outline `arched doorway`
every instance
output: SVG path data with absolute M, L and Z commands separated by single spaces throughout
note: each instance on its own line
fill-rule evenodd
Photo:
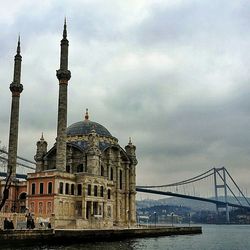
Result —
M 26 195 L 28 195 L 24 192 L 22 192 L 19 196 L 19 203 L 20 211 L 18 212 L 22 213 L 25 213 L 26 211 Z

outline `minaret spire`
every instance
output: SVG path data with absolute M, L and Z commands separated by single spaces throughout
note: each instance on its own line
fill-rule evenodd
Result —
M 21 52 L 20 43 L 20 35 L 19 33 L 18 39 L 17 52 L 17 53 L 19 56 Z
M 88 108 L 86 108 L 85 119 L 85 120 L 89 120 L 89 117 Z
M 10 85 L 10 90 L 12 93 L 12 103 L 11 108 L 10 127 L 9 137 L 8 154 L 8 173 L 12 172 L 11 177 L 12 181 L 16 179 L 16 169 L 17 155 L 18 139 L 18 135 L 19 113 L 19 108 L 20 94 L 23 90 L 23 85 L 19 82 L 21 82 L 21 67 L 22 57 L 20 53 L 21 52 L 20 41 L 20 34 L 18 38 L 17 49 L 17 54 L 15 55 L 14 64 L 14 70 L 13 81 Z
M 64 22 L 64 26 L 63 35 L 63 39 L 66 39 L 67 37 L 67 29 L 66 18 L 65 16 Z
M 66 139 L 67 117 L 67 93 L 68 81 L 69 81 L 71 77 L 71 73 L 68 69 L 68 49 L 69 43 L 67 39 L 66 19 L 65 17 L 64 24 L 63 34 L 63 38 L 61 41 L 60 67 L 60 68 L 56 73 L 57 77 L 59 81 L 59 92 L 58 111 L 57 134 L 57 143 L 56 168 L 61 171 L 65 171 L 66 169 Z
M 42 142 L 44 140 L 43 131 L 40 139 Z

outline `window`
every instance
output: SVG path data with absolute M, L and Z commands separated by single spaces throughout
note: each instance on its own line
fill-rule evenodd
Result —
M 63 201 L 59 201 L 59 216 L 62 216 L 63 214 Z
M 70 173 L 70 166 L 68 164 L 66 167 L 66 172 Z
M 113 168 L 111 168 L 110 173 L 110 179 L 113 180 Z
M 87 161 L 88 163 L 87 159 L 87 155 L 85 155 L 85 170 L 83 171 L 87 172 L 88 170 Z
M 83 172 L 83 164 L 79 164 L 77 167 L 77 172 Z
M 71 184 L 71 195 L 74 195 L 75 185 L 73 184 Z
M 108 189 L 108 199 L 111 199 L 111 191 L 112 190 Z
M 78 195 L 82 195 L 82 186 L 83 185 L 79 184 L 77 186 Z
M 25 194 L 24 192 L 20 194 L 19 199 L 22 200 L 26 200 L 26 192 Z
M 112 213 L 111 206 L 109 206 L 108 205 L 107 210 L 108 217 L 111 217 L 112 215 Z
M 47 202 L 47 214 L 53 213 L 52 212 L 52 203 L 51 202 Z
M 35 206 L 34 202 L 31 202 L 30 208 L 30 212 L 34 213 L 35 211 Z
M 62 194 L 63 194 L 63 182 L 60 182 L 59 185 L 59 193 Z
M 41 214 L 43 213 L 43 202 L 39 202 L 39 212 L 38 210 L 39 214 Z
M 98 202 L 93 202 L 93 211 L 94 215 L 98 215 Z
M 91 184 L 88 184 L 88 194 L 90 197 L 91 193 Z
M 120 182 L 119 180 L 120 189 L 122 189 L 122 170 L 120 170 Z
M 69 194 L 69 183 L 66 183 L 65 188 L 65 194 Z
M 36 186 L 35 183 L 32 183 L 32 191 L 31 192 L 33 196 L 35 193 Z
M 96 185 L 94 187 L 94 196 L 97 196 L 97 193 L 98 189 Z
M 43 194 L 44 184 L 42 183 L 40 183 L 40 194 Z
M 104 168 L 101 164 L 101 176 L 104 176 Z
M 48 185 L 48 194 L 52 194 L 52 182 L 49 182 Z
M 104 190 L 103 186 L 101 186 L 100 191 L 100 196 L 103 197 L 104 197 Z

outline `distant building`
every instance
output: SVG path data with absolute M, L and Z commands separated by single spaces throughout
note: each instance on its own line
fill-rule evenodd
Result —
M 84 119 L 67 127 L 67 89 L 71 74 L 68 68 L 68 45 L 66 24 L 65 20 L 63 35 L 61 42 L 61 51 L 60 68 L 57 72 L 57 77 L 59 81 L 59 92 L 58 115 L 57 136 L 55 145 L 51 149 L 47 150 L 47 143 L 42 135 L 37 144 L 35 159 L 36 163 L 36 169 L 35 173 L 28 173 L 27 182 L 20 182 L 15 179 L 16 172 L 14 167 L 13 176 L 13 189 L 16 194 L 11 194 L 5 208 L 17 204 L 16 212 L 30 212 L 37 218 L 44 220 L 50 220 L 55 228 L 100 228 L 118 226 L 126 226 L 136 224 L 136 209 L 135 205 L 136 185 L 136 169 L 137 162 L 135 152 L 136 148 L 130 140 L 124 150 L 118 143 L 118 139 L 114 137 L 105 127 L 98 123 L 91 121 L 87 109 Z M 25 205 L 21 206 L 20 199 L 25 196 Z M 19 187 L 24 187 L 21 193 L 17 191 Z M 12 157 L 16 158 L 16 151 Z M 17 141 L 17 132 L 15 137 Z

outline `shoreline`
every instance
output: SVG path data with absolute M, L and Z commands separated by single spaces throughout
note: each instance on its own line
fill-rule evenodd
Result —
M 0 242 L 1 246 L 34 245 L 34 241 L 36 245 L 57 245 L 62 244 L 68 245 L 72 243 L 99 242 L 103 241 L 106 242 L 116 241 L 124 239 L 135 238 L 141 238 L 156 237 L 176 235 L 198 234 L 202 234 L 202 227 L 200 226 L 182 227 L 173 226 L 169 227 L 141 228 L 126 228 L 104 229 L 38 229 L 33 229 L 29 230 L 25 229 L 7 230 L 0 230 Z

